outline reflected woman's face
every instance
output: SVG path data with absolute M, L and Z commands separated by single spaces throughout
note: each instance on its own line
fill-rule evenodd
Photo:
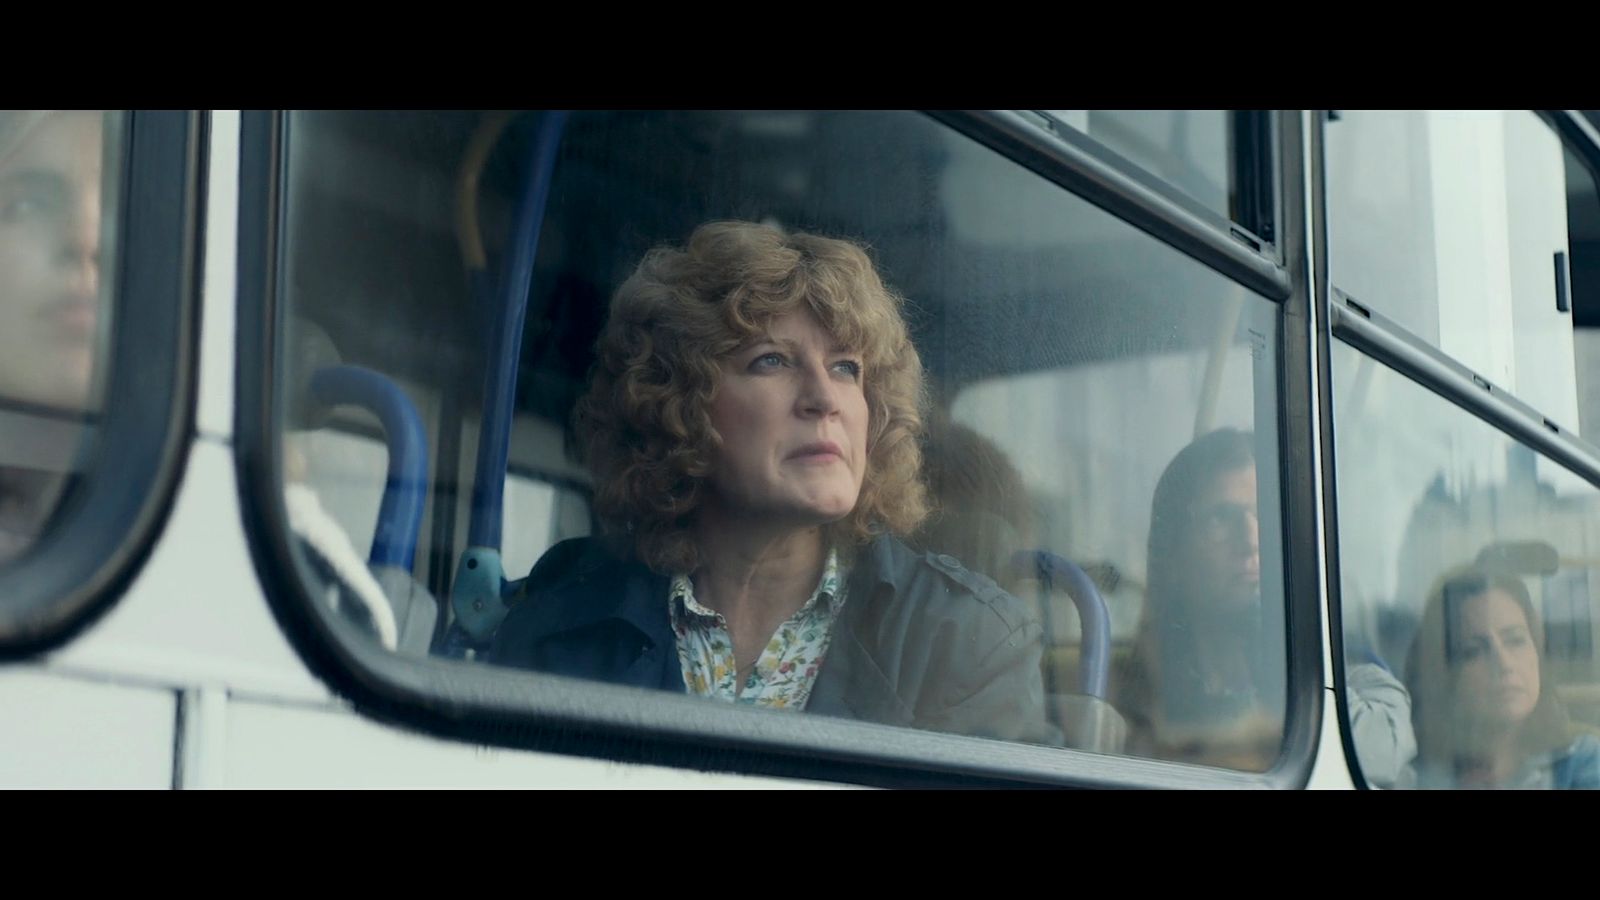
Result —
M 1491 725 L 1514 726 L 1526 719 L 1537 705 L 1541 688 L 1538 651 L 1529 624 L 1519 603 L 1505 592 L 1492 586 L 1487 592 L 1453 602 L 1453 628 L 1449 643 L 1458 710 L 1473 720 Z
M 1223 607 L 1241 607 L 1253 603 L 1259 591 L 1260 561 L 1256 474 L 1253 466 L 1246 465 L 1220 473 L 1196 496 L 1187 544 L 1189 558 L 1187 564 L 1196 592 L 1210 604 Z
M 31 124 L 23 134 L 0 147 L 0 303 L 0 397 L 68 409 L 81 408 L 87 403 L 94 366 L 95 338 L 99 309 L 102 122 L 99 112 L 57 112 Z
M 861 490 L 867 461 L 868 412 L 863 355 L 839 344 L 808 309 L 774 318 L 765 337 L 744 347 L 724 361 L 710 410 L 711 422 L 720 439 L 707 502 L 736 517 L 756 516 L 805 528 L 842 519 L 853 510 Z

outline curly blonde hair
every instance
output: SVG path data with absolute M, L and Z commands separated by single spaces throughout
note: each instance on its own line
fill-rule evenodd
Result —
M 927 494 L 920 477 L 924 397 L 923 369 L 902 315 L 905 300 L 883 283 L 866 253 L 855 243 L 745 222 L 725 221 L 702 224 L 692 233 L 685 248 L 659 247 L 650 251 L 616 293 L 599 340 L 589 390 L 575 411 L 578 436 L 596 483 L 595 510 L 606 530 L 631 537 L 636 556 L 657 572 L 692 572 L 701 561 L 690 531 L 721 440 L 710 423 L 710 407 L 724 359 L 761 335 L 775 318 L 802 308 L 810 310 L 829 333 L 863 357 L 869 418 L 866 471 L 858 501 L 849 515 L 828 527 L 828 539 L 845 550 L 865 543 L 879 530 L 908 535 L 928 513 Z

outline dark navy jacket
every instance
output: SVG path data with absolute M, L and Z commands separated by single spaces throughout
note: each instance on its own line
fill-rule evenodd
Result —
M 1041 672 L 1042 628 L 1024 604 L 982 575 L 965 570 L 953 557 L 918 553 L 892 537 L 882 535 L 860 551 L 851 570 L 847 595 L 827 656 L 806 708 L 811 713 L 981 736 L 1055 743 L 1060 734 L 1046 722 Z M 685 692 L 668 607 L 669 580 L 636 560 L 615 555 L 600 539 L 582 538 L 563 542 L 550 549 L 534 567 L 497 634 L 489 659 L 493 663 L 630 686 Z

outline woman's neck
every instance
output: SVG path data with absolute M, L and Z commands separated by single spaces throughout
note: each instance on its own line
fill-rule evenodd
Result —
M 1201 612 L 1190 617 L 1188 640 L 1193 641 L 1196 664 L 1204 675 L 1231 683 L 1249 679 L 1250 672 L 1249 658 L 1260 649 L 1256 645 L 1257 637 L 1244 616 Z
M 695 529 L 702 566 L 692 575 L 697 602 L 724 615 L 738 648 L 749 643 L 763 647 L 775 629 L 808 600 L 820 579 L 826 555 L 821 526 L 780 530 L 720 515 L 714 510 L 704 510 Z
M 1459 754 L 1455 762 L 1457 781 L 1463 786 L 1493 787 L 1506 785 L 1516 773 L 1520 760 L 1517 733 L 1513 730 L 1479 738 L 1476 746 L 1468 753 Z

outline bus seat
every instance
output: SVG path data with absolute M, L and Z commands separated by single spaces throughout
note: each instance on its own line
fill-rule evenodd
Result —
M 1126 740 L 1127 724 L 1106 698 L 1112 647 L 1109 611 L 1093 580 L 1079 566 L 1056 554 L 1042 549 L 1018 552 L 1011 559 L 1011 575 L 1014 580 L 1035 579 L 1043 595 L 1059 585 L 1072 599 L 1081 623 L 1082 641 L 1077 649 L 1078 679 L 1073 692 L 1048 691 L 1047 708 L 1062 731 L 1067 745 L 1075 748 L 1106 753 L 1121 753 Z M 1055 658 L 1057 648 L 1047 648 L 1046 665 Z M 1047 601 L 1040 607 L 1047 616 L 1049 605 Z M 1046 635 L 1053 634 L 1050 623 L 1046 623 Z
M 344 364 L 321 368 L 312 377 L 310 387 L 313 400 L 326 407 L 349 405 L 360 407 L 376 415 L 383 429 L 388 455 L 388 472 L 368 560 L 375 567 L 395 567 L 407 572 L 412 570 L 428 485 L 428 444 L 418 411 L 399 386 L 384 375 L 359 366 Z
M 289 483 L 285 489 L 285 503 L 290 530 L 295 534 L 326 589 L 325 600 L 332 609 L 370 630 L 385 647 L 396 649 L 399 644 L 399 623 L 385 591 L 374 575 L 363 563 L 342 527 L 322 506 L 314 489 L 303 483 Z
M 1081 651 L 1078 690 L 1082 694 L 1102 699 L 1106 698 L 1111 646 L 1110 618 L 1105 602 L 1093 582 L 1080 567 L 1060 556 L 1045 550 L 1019 551 L 1011 560 L 1012 573 L 1015 578 L 1035 578 L 1046 592 L 1058 585 L 1070 596 L 1077 610 L 1082 627 L 1083 642 Z
M 387 626 L 378 626 L 385 645 L 405 653 L 427 654 L 439 612 L 437 600 L 412 575 L 428 483 L 428 451 L 426 435 L 417 409 L 397 384 L 382 374 L 359 366 L 341 364 L 322 367 L 312 375 L 309 387 L 312 401 L 325 408 L 344 405 L 361 407 L 376 416 L 383 429 L 388 459 L 386 479 L 364 577 L 346 565 L 332 566 L 342 584 L 364 599 L 376 588 L 390 614 L 383 617 L 369 600 L 364 605 L 376 623 L 388 620 Z M 340 558 L 337 543 L 318 521 L 319 512 L 348 545 L 348 539 L 324 511 L 301 497 L 299 514 L 305 530 L 296 530 L 322 554 Z

